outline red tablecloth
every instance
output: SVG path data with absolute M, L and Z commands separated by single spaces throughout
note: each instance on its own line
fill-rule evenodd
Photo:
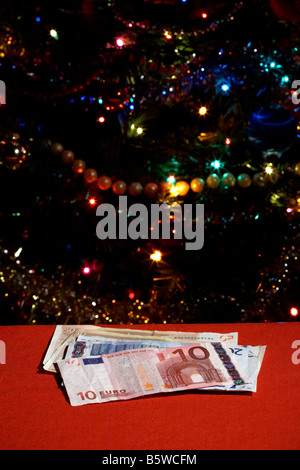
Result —
M 0 326 L 0 338 L 6 345 L 6 364 L 0 364 L 0 449 L 67 449 L 142 450 L 261 449 L 300 449 L 300 344 L 300 323 L 261 324 L 147 325 L 144 329 L 229 332 L 239 331 L 239 344 L 268 345 L 258 380 L 258 391 L 252 394 L 187 392 L 171 394 L 167 396 L 154 396 L 125 401 L 74 407 L 68 403 L 53 374 L 37 372 L 55 327 L 51 326 Z M 131 328 L 143 328 L 139 325 Z

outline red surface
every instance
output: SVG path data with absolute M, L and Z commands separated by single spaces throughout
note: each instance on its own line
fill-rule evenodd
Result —
M 239 344 L 268 345 L 258 380 L 258 389 L 256 393 L 244 395 L 232 394 L 174 393 L 167 396 L 155 396 L 120 402 L 71 407 L 57 384 L 54 374 L 37 372 L 54 330 L 55 326 L 0 326 L 0 339 L 6 343 L 6 364 L 0 364 L 0 449 L 65 449 L 140 450 L 265 449 L 300 449 L 300 364 L 293 363 L 292 356 L 300 363 L 300 322 L 281 324 L 154 325 L 146 325 L 144 329 L 229 332 L 239 331 Z M 298 339 L 298 349 L 292 349 L 292 343 Z

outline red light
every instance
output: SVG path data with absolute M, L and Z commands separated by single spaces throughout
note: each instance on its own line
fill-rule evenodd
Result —
M 92 206 L 94 206 L 96 203 L 97 202 L 95 198 L 90 198 L 89 200 L 89 204 Z
M 207 17 L 207 13 L 202 13 L 202 18 L 206 19 Z
M 228 145 L 232 144 L 231 143 L 231 142 L 230 138 L 226 138 L 225 140 L 225 144 Z
M 91 270 L 91 268 L 87 266 L 83 268 L 83 274 L 87 275 L 90 274 Z
M 98 122 L 100 123 L 104 123 L 105 121 L 105 117 L 101 116 L 98 118 Z
M 292 307 L 291 309 L 290 307 L 290 312 L 291 316 L 297 317 L 295 316 L 297 316 L 299 312 L 297 308 L 296 307 Z

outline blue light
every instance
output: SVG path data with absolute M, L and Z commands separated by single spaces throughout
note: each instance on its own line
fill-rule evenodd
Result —
M 164 90 L 162 92 L 163 95 L 166 95 L 167 92 Z
M 227 84 L 223 84 L 221 87 L 222 91 L 227 92 L 229 89 L 229 85 Z
M 274 61 L 270 63 L 270 67 L 273 68 L 275 67 L 276 63 Z
M 40 22 L 41 20 L 41 18 L 40 17 L 36 17 L 36 22 Z
M 286 82 L 285 83 L 289 81 L 289 77 L 288 76 L 284 76 L 283 78 L 282 76 L 282 82 Z
M 129 107 L 132 111 L 134 109 L 134 105 L 130 105 Z

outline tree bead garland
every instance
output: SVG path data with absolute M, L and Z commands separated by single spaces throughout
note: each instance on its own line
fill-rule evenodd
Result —
M 75 157 L 75 155 L 73 151 L 69 150 L 63 150 L 61 156 L 63 163 L 68 164 L 72 163 L 74 161 Z
M 193 179 L 190 184 L 191 190 L 196 193 L 198 193 L 202 192 L 205 186 L 205 181 L 201 178 L 197 178 L 197 177 Z
M 190 188 L 189 184 L 185 181 L 178 181 L 176 184 L 176 188 L 178 192 L 178 195 L 183 196 L 187 195 L 187 192 L 188 194 Z
M 61 155 L 64 150 L 64 148 L 62 144 L 57 142 L 53 143 L 52 143 L 51 147 L 51 151 L 54 156 L 58 156 Z
M 219 185 L 220 183 L 220 179 L 217 174 L 212 174 L 208 176 L 206 180 L 207 186 L 212 189 L 216 189 Z
M 241 173 L 243 174 L 238 175 L 237 180 L 237 184 L 242 188 L 248 188 L 251 184 L 251 179 L 249 175 L 245 173 Z
M 222 182 L 225 186 L 229 187 L 233 187 L 235 185 L 236 179 L 232 173 L 224 173 L 224 175 L 222 177 Z
M 127 186 L 125 182 L 121 180 L 117 180 L 117 181 L 113 183 L 112 188 L 114 193 L 120 195 L 124 194 L 126 192 L 127 188 Z
M 97 171 L 95 169 L 89 168 L 84 171 L 84 178 L 87 183 L 92 183 L 97 180 L 98 176 Z
M 232 188 L 237 184 L 241 189 L 249 188 L 252 184 L 255 186 L 265 187 L 267 183 L 273 184 L 277 182 L 280 176 L 280 170 L 276 168 L 272 168 L 272 173 L 259 172 L 254 174 L 252 178 L 246 173 L 242 173 L 235 177 L 232 173 L 226 172 L 221 176 L 215 173 L 208 175 L 205 181 L 202 177 L 194 177 L 189 184 L 187 181 L 182 180 L 172 183 L 168 181 L 161 182 L 159 186 L 153 182 L 149 182 L 144 186 L 138 181 L 131 182 L 128 187 L 126 182 L 120 179 L 113 182 L 109 176 L 105 175 L 98 176 L 97 170 L 92 168 L 86 168 L 86 164 L 84 160 L 80 159 L 75 159 L 75 155 L 73 151 L 69 149 L 65 150 L 62 144 L 58 142 L 54 142 L 50 146 L 51 153 L 55 156 L 60 156 L 64 164 L 72 164 L 73 171 L 78 174 L 82 174 L 86 183 L 91 184 L 95 182 L 100 190 L 105 191 L 111 188 L 115 194 L 122 195 L 127 191 L 132 196 L 137 197 L 143 193 L 151 199 L 155 199 L 160 192 L 163 195 L 169 194 L 175 196 L 186 196 L 191 189 L 195 193 L 202 193 L 205 187 L 215 190 L 219 187 Z M 300 175 L 300 162 L 295 164 L 293 171 L 296 175 Z
M 155 198 L 159 190 L 158 184 L 149 182 L 145 185 L 144 192 L 147 196 L 151 198 Z
M 74 172 L 79 174 L 84 172 L 86 168 L 86 164 L 85 161 L 80 159 L 77 159 L 73 161 L 72 168 Z
M 131 196 L 137 196 L 141 194 L 143 190 L 143 187 L 141 183 L 139 182 L 134 182 L 129 186 L 128 191 Z
M 110 177 L 105 175 L 103 175 L 99 177 L 97 181 L 97 186 L 98 184 L 99 189 L 104 190 L 104 191 L 110 189 L 112 185 L 112 181 Z

